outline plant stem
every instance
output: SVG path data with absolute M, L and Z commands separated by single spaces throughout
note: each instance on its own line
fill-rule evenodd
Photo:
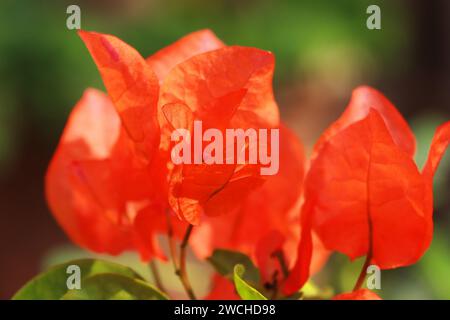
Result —
M 368 216 L 368 253 L 367 251 L 366 259 L 362 267 L 361 271 L 353 289 L 353 291 L 356 291 L 360 289 L 366 277 L 367 272 L 367 268 L 368 268 L 372 259 L 373 247 L 373 238 L 372 240 L 373 229 L 370 210 L 370 209 L 369 205 L 367 208 Z M 370 190 L 368 189 L 366 194 L 370 195 Z M 370 163 L 369 166 L 370 168 Z
M 286 279 L 289 275 L 289 270 L 287 265 L 286 262 L 284 254 L 282 250 L 278 250 L 274 252 L 273 252 L 272 256 L 276 258 L 277 258 L 278 261 L 280 265 L 283 276 Z
M 188 278 L 186 267 L 186 251 L 189 240 L 193 227 L 193 225 L 189 225 L 187 229 L 181 244 L 180 248 L 179 268 L 177 270 L 176 268 L 176 273 L 179 277 L 182 284 L 186 292 L 191 300 L 196 300 L 196 297 L 192 289 L 192 287 Z
M 150 269 L 152 274 L 152 276 L 157 287 L 157 288 L 163 292 L 166 292 L 161 280 L 160 274 L 157 266 L 154 260 L 151 260 L 149 264 Z
M 371 254 L 369 251 L 369 253 L 366 257 L 366 259 L 364 263 L 358 278 L 353 289 L 353 291 L 356 291 L 360 289 L 365 279 L 367 272 L 367 268 L 369 267 L 371 260 Z
M 187 294 L 191 300 L 196 300 L 196 297 L 193 291 L 187 275 L 186 264 L 186 250 L 193 227 L 193 225 L 189 225 L 187 229 L 181 244 L 180 245 L 180 252 L 179 259 L 177 259 L 177 253 L 175 241 L 173 234 L 173 230 L 171 225 L 170 220 L 169 214 L 167 214 L 168 229 L 168 233 L 169 249 L 175 272 L 175 273 L 179 278 Z
M 273 278 L 271 285 L 270 285 L 272 289 L 272 296 L 271 294 L 270 300 L 274 300 L 277 299 L 278 291 L 278 283 L 277 279 L 278 275 L 278 271 L 277 269 L 274 273 L 272 278 Z
M 366 183 L 367 207 L 367 212 L 368 234 L 368 249 L 365 262 L 364 263 L 361 271 L 353 289 L 353 292 L 360 289 L 366 277 L 367 272 L 367 268 L 369 267 L 372 257 L 373 253 L 373 229 L 371 212 L 370 201 L 371 192 L 370 187 L 370 183 Z M 370 181 L 371 166 L 373 158 L 369 157 L 369 161 L 367 173 L 367 181 Z M 372 145 L 369 147 L 371 148 L 374 146 Z
M 173 265 L 174 271 L 178 270 L 178 262 L 177 258 L 176 245 L 173 233 L 173 230 L 170 219 L 170 215 L 168 211 L 166 213 L 167 218 L 168 232 L 168 242 L 170 254 Z

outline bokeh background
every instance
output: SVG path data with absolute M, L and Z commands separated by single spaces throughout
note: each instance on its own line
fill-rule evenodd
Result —
M 0 0 L 0 298 L 7 299 L 28 280 L 48 265 L 71 257 L 88 255 L 71 245 L 48 211 L 43 194 L 43 177 L 69 112 L 87 87 L 103 88 L 100 77 L 86 49 L 74 31 L 66 29 L 66 9 L 69 4 L 78 4 L 81 8 L 82 28 L 117 35 L 147 56 L 191 31 L 209 27 L 227 43 L 258 47 L 273 51 L 276 57 L 275 90 L 283 118 L 298 134 L 309 149 L 324 128 L 343 111 L 354 87 L 361 84 L 369 84 L 379 89 L 389 97 L 412 125 L 418 140 L 417 162 L 421 165 L 425 159 L 433 132 L 437 125 L 450 118 L 450 0 L 404 0 L 388 1 L 342 0 L 338 1 L 222 0 L 217 1 L 205 0 L 179 1 L 169 0 L 89 0 L 82 1 Z M 443 160 L 435 182 L 435 235 L 431 248 L 416 266 L 382 272 L 382 298 L 450 299 L 450 153 Z M 331 284 L 336 292 L 350 289 L 360 269 L 361 262 L 350 263 L 347 258 L 336 254 L 316 280 L 318 285 Z M 366 25 L 366 7 L 371 4 L 379 4 L 382 14 L 382 30 L 367 30 Z M 128 263 L 137 264 L 137 258 L 131 254 L 120 258 Z

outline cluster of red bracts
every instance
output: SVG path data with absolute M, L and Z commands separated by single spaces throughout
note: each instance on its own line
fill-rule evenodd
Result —
M 127 250 L 136 250 L 144 261 L 166 258 L 159 246 L 157 236 L 170 234 L 181 240 L 188 225 L 194 225 L 189 244 L 200 258 L 208 257 L 215 249 L 222 248 L 239 251 L 249 255 L 260 269 L 263 281 L 269 281 L 281 267 L 273 253 L 282 252 L 290 274 L 277 273 L 284 294 L 288 295 L 300 290 L 312 273 L 320 269 L 331 251 L 341 252 L 352 259 L 363 256 L 384 270 L 416 263 L 430 245 L 433 229 L 432 215 L 433 209 L 432 178 L 450 140 L 450 121 L 438 128 L 430 148 L 428 159 L 421 173 L 414 162 L 415 138 L 408 125 L 393 105 L 380 93 L 370 87 L 359 87 L 354 91 L 349 105 L 341 117 L 324 132 L 315 146 L 307 168 L 302 145 L 294 134 L 280 122 L 278 109 L 272 90 L 274 59 L 272 53 L 254 48 L 224 45 L 212 32 L 206 30 L 193 33 L 145 59 L 134 49 L 114 36 L 88 32 L 79 32 L 101 73 L 108 95 L 89 88 L 71 114 L 46 176 L 46 195 L 51 210 L 62 227 L 77 245 L 91 250 L 115 255 Z M 170 135 L 173 128 L 190 128 L 193 120 L 200 120 L 212 128 L 280 128 L 279 172 L 273 176 L 261 176 L 256 165 L 204 164 L 172 164 L 170 156 L 171 144 Z M 234 298 L 233 286 L 225 279 L 216 277 L 210 298 Z M 365 289 L 335 297 L 345 299 L 369 299 L 378 297 Z

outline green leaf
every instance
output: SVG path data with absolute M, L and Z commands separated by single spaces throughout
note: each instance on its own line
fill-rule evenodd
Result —
M 142 280 L 118 274 L 102 273 L 104 274 L 96 274 L 85 279 L 80 290 L 70 290 L 61 298 L 64 300 L 168 300 L 167 296 L 151 285 Z
M 259 271 L 250 258 L 246 255 L 242 253 L 229 250 L 221 249 L 216 249 L 213 253 L 207 260 L 211 263 L 217 272 L 222 275 L 233 281 L 234 268 L 238 264 L 243 265 L 246 271 L 244 279 L 254 285 L 258 285 L 260 282 L 260 275 Z
M 267 298 L 265 297 L 258 291 L 250 285 L 245 281 L 242 278 L 245 272 L 245 268 L 243 265 L 239 264 L 234 267 L 234 282 L 236 290 L 239 296 L 244 300 L 267 300 Z
M 435 228 L 435 230 L 432 244 L 426 255 L 423 257 L 418 265 L 420 272 L 420 277 L 424 278 L 434 294 L 434 299 L 448 299 L 450 296 L 450 278 L 446 275 L 450 269 L 450 257 L 448 253 L 448 245 L 450 239 L 442 228 Z
M 302 298 L 306 300 L 311 299 L 329 299 L 333 297 L 334 296 L 334 292 L 333 288 L 328 286 L 324 287 L 320 287 L 315 284 L 312 280 L 308 280 L 305 284 L 301 290 L 302 296 Z
M 59 299 L 65 295 L 68 291 L 67 284 L 67 280 L 71 273 L 67 273 L 67 268 L 72 265 L 77 265 L 80 269 L 80 273 L 81 287 L 83 287 L 84 281 L 87 278 L 97 274 L 108 273 L 118 274 L 135 279 L 143 280 L 142 277 L 130 268 L 114 263 L 106 261 L 93 259 L 79 259 L 55 266 L 33 278 L 14 295 L 12 299 L 17 300 L 52 300 Z

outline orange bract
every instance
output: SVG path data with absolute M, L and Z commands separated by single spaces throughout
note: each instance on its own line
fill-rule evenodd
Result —
M 367 289 L 361 289 L 356 291 L 348 293 L 343 293 L 338 295 L 333 298 L 333 300 L 382 300 L 378 295 L 371 291 Z
M 322 149 L 309 173 L 305 200 L 314 202 L 313 216 L 313 227 L 327 248 L 341 252 L 353 259 L 370 253 L 373 262 L 383 269 L 412 264 L 422 255 L 421 244 L 431 237 L 431 221 L 424 213 L 423 195 L 425 186 L 422 177 L 411 157 L 399 148 L 392 139 L 382 119 L 377 111 L 372 110 L 366 118 L 351 125 L 334 136 Z
M 274 59 L 270 53 L 257 49 L 233 46 L 222 48 L 196 56 L 176 66 L 165 79 L 161 88 L 160 108 L 172 128 L 191 129 L 193 120 L 201 120 L 204 128 L 216 128 L 220 130 L 231 128 L 273 128 L 278 126 L 279 118 L 277 105 L 273 99 L 272 82 Z M 251 189 L 260 185 L 264 182 L 259 173 L 259 166 L 253 165 L 217 164 L 213 165 L 199 164 L 183 164 L 175 168 L 171 177 L 169 197 L 172 208 L 183 218 L 192 224 L 198 224 L 202 213 L 209 215 L 221 215 L 234 209 Z
M 99 69 L 109 96 L 92 89 L 88 90 L 72 112 L 57 150 L 49 167 L 46 178 L 46 192 L 49 205 L 56 218 L 75 243 L 94 251 L 116 254 L 128 249 L 140 251 L 142 259 L 147 260 L 155 256 L 163 257 L 155 240 L 155 233 L 167 233 L 167 214 L 169 207 L 167 203 L 169 155 L 167 150 L 159 149 L 161 136 L 158 118 L 159 81 L 157 77 L 168 71 L 179 62 L 220 45 L 220 41 L 207 29 L 191 34 L 145 61 L 137 51 L 116 37 L 92 32 L 79 32 Z M 184 225 L 169 212 L 176 237 L 180 235 Z
M 298 241 L 299 233 L 297 221 L 298 217 L 296 212 L 302 188 L 304 169 L 304 158 L 302 145 L 291 131 L 282 125 L 280 129 L 280 170 L 276 175 L 268 176 L 263 185 L 247 191 L 250 195 L 243 201 L 237 204 L 240 206 L 231 211 L 225 216 L 207 217 L 198 228 L 198 235 L 209 233 L 216 233 L 220 232 L 220 236 L 212 237 L 209 243 L 203 243 L 203 237 L 198 238 L 195 234 L 192 241 L 193 248 L 202 256 L 209 256 L 215 248 L 225 248 L 239 250 L 254 257 L 257 244 L 263 238 L 274 231 L 282 233 L 288 240 L 288 247 L 295 248 Z
M 162 256 L 158 248 L 154 243 L 141 241 L 142 235 L 134 228 L 139 225 L 141 209 L 151 206 L 154 213 L 162 211 L 166 200 L 160 190 L 164 187 L 164 165 L 153 161 L 153 166 L 149 167 L 137 157 L 134 144 L 122 128 L 119 118 L 110 99 L 105 94 L 89 88 L 72 112 L 56 152 L 50 164 L 46 177 L 46 194 L 49 205 L 56 218 L 75 243 L 95 251 L 116 254 L 127 249 L 138 248 L 145 260 L 154 255 Z M 162 227 L 155 222 L 154 228 Z M 146 183 L 151 179 L 153 184 Z
M 280 170 L 276 175 L 268 176 L 266 182 L 261 186 L 250 191 L 248 197 L 235 209 L 225 216 L 207 217 L 196 229 L 191 242 L 194 251 L 201 257 L 208 257 L 216 247 L 239 251 L 251 257 L 260 270 L 263 283 L 269 283 L 274 280 L 273 275 L 277 273 L 277 282 L 282 283 L 284 276 L 277 256 L 278 250 L 284 257 L 288 268 L 295 262 L 296 250 L 301 231 L 298 224 L 300 199 L 303 183 L 305 162 L 302 143 L 286 126 L 280 125 Z M 320 269 L 328 257 L 328 252 L 317 238 L 315 237 L 313 263 L 310 271 L 314 273 Z M 213 291 L 212 296 L 221 296 L 219 292 Z M 223 286 L 218 286 L 215 290 L 225 290 Z
M 178 64 L 196 55 L 217 49 L 225 46 L 221 40 L 217 38 L 213 32 L 207 29 L 205 30 L 200 30 L 192 33 L 180 39 L 175 43 L 164 48 L 147 58 L 147 62 L 152 68 L 160 80 L 162 82 L 166 76 L 171 70 L 174 67 Z
M 254 48 L 227 47 L 207 29 L 190 34 L 145 60 L 134 48 L 114 36 L 84 31 L 79 32 L 100 72 L 109 96 L 90 89 L 73 111 L 48 171 L 46 181 L 47 199 L 54 215 L 69 235 L 77 244 L 95 251 L 116 254 L 127 249 L 137 249 L 145 260 L 162 255 L 154 237 L 156 233 L 167 233 L 167 215 L 178 238 L 187 223 L 176 219 L 176 215 L 192 224 L 199 221 L 201 211 L 213 215 L 219 215 L 237 208 L 250 191 L 263 183 L 256 166 L 250 165 L 174 166 L 170 159 L 170 130 L 190 124 L 195 118 L 204 121 L 205 126 L 240 128 L 276 128 L 279 122 L 278 109 L 273 97 L 272 86 L 274 59 L 271 53 Z
M 240 300 L 240 298 L 236 292 L 234 286 L 233 282 L 226 278 L 220 275 L 215 274 L 211 282 L 211 289 L 209 293 L 205 298 L 207 300 Z
M 283 285 L 285 294 L 290 294 L 302 287 L 311 273 L 319 269 L 331 251 L 339 251 L 352 259 L 366 255 L 369 262 L 386 269 L 409 265 L 419 260 L 431 242 L 433 227 L 432 215 L 433 207 L 432 178 L 450 140 L 450 121 L 439 127 L 431 144 L 428 160 L 420 173 L 412 158 L 415 151 L 415 138 L 407 123 L 393 105 L 377 91 L 368 87 L 359 87 L 353 93 L 350 103 L 342 116 L 325 131 L 314 147 L 309 170 L 305 173 L 305 161 L 301 142 L 279 121 L 279 111 L 271 90 L 275 57 L 269 52 L 254 48 L 224 45 L 209 29 L 188 35 L 145 60 L 136 50 L 114 36 L 81 31 L 80 35 L 88 48 L 102 76 L 108 95 L 89 88 L 72 112 L 46 175 L 46 196 L 53 214 L 74 242 L 93 251 L 116 254 L 129 249 L 138 251 L 143 259 L 164 258 L 156 239 L 156 234 L 172 232 L 180 238 L 188 223 L 200 225 L 193 230 L 191 244 L 196 254 L 203 259 L 220 247 L 248 254 L 260 269 L 263 283 L 274 281 Z M 180 164 L 170 158 L 172 130 L 184 129 L 192 135 L 197 120 L 201 120 L 204 129 L 214 128 L 221 134 L 227 129 L 280 129 L 279 172 L 272 176 L 261 176 L 261 164 L 204 164 Z M 209 297 L 221 297 L 217 290 L 225 290 L 228 297 L 235 296 L 224 279 L 216 278 L 215 289 Z M 379 297 L 367 290 L 359 290 L 336 298 L 358 299 Z M 268 143 L 257 148 L 271 151 L 272 146 Z M 242 148 L 249 153 L 254 147 L 247 143 Z M 287 260 L 283 263 L 277 258 L 278 254 Z M 207 146 L 202 141 L 201 153 Z
M 352 259 L 367 255 L 371 262 L 383 269 L 390 269 L 415 263 L 423 254 L 428 247 L 432 238 L 432 228 L 431 179 L 426 172 L 434 170 L 448 143 L 448 123 L 441 128 L 431 148 L 430 155 L 432 164 L 426 166 L 425 173 L 421 174 L 412 159 L 414 140 L 407 125 L 394 108 L 386 99 L 374 90 L 366 87 L 356 89 L 348 108 L 340 119 L 331 126 L 319 140 L 305 183 L 305 203 L 302 210 L 302 229 L 310 231 L 303 233 L 298 250 L 299 256 L 295 269 L 286 288 L 287 293 L 302 286 L 308 277 L 311 253 L 311 230 L 315 230 L 327 249 L 344 253 Z M 363 118 L 350 116 L 358 113 L 366 113 Z
M 114 36 L 81 31 L 79 33 L 85 43 L 98 67 L 109 95 L 116 108 L 129 135 L 139 146 L 142 152 L 150 159 L 159 146 L 160 137 L 157 116 L 157 105 L 159 89 L 158 79 L 151 68 L 136 50 Z
M 314 148 L 313 159 L 323 145 L 337 133 L 353 123 L 357 121 L 361 120 L 367 116 L 371 109 L 378 111 L 383 118 L 390 133 L 397 146 L 411 156 L 415 153 L 416 142 L 413 134 L 406 121 L 392 103 L 378 91 L 368 86 L 360 86 L 354 90 L 349 104 L 344 112 L 337 121 L 336 121 L 328 128 L 324 132 L 319 139 Z

